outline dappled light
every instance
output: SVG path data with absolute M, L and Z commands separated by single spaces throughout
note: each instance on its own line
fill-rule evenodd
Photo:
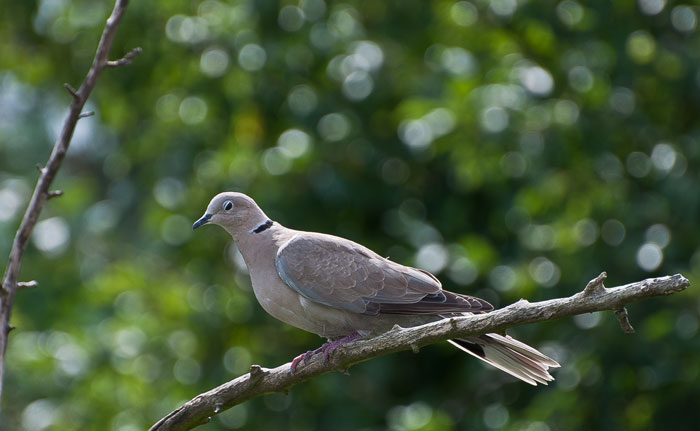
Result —
M 128 67 L 105 71 L 84 109 L 95 114 L 80 120 L 54 187 L 66 193 L 47 202 L 30 240 L 19 281 L 37 279 L 38 287 L 18 292 L 12 316 L 0 429 L 22 431 L 97 429 L 124 431 L 144 429 L 197 394 L 250 371 L 251 365 L 278 366 L 320 342 L 318 338 L 269 318 L 255 300 L 244 256 L 223 230 L 210 225 L 191 231 L 212 196 L 226 190 L 253 196 L 271 219 L 290 228 L 336 234 L 363 244 L 390 260 L 432 272 L 449 291 L 477 295 L 499 307 L 524 299 L 535 301 L 573 295 L 594 275 L 607 270 L 611 286 L 681 272 L 695 284 L 700 274 L 700 186 L 697 167 L 700 160 L 700 9 L 695 3 L 666 0 L 533 2 L 512 0 L 366 1 L 297 0 L 284 2 L 159 0 L 152 2 L 132 1 L 117 34 L 110 59 L 118 59 L 138 45 L 144 50 Z M 635 304 L 628 309 L 636 335 L 623 335 L 610 312 L 599 312 L 513 329 L 512 333 L 563 364 L 548 387 L 530 388 L 441 345 L 385 356 L 351 368 L 351 375 L 331 374 L 222 412 L 201 430 L 264 429 L 464 430 L 689 429 L 700 386 L 700 296 L 694 287 L 679 295 Z M 4 3 L 0 24 L 0 253 L 6 257 L 38 174 L 60 132 L 71 98 L 62 83 L 77 87 L 88 69 L 112 1 L 43 0 Z

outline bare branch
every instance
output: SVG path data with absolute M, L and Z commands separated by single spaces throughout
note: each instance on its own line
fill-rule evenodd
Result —
M 503 331 L 508 328 L 529 323 L 547 321 L 578 314 L 608 310 L 623 310 L 626 304 L 657 296 L 664 296 L 682 291 L 689 286 L 689 281 L 681 275 L 654 278 L 609 289 L 602 286 L 605 272 L 590 282 L 583 291 L 570 297 L 531 303 L 521 300 L 507 307 L 484 314 L 448 319 L 412 328 L 403 328 L 396 326 L 388 332 L 372 339 L 355 341 L 338 348 L 326 364 L 320 355 L 315 355 L 296 369 L 295 374 L 291 373 L 290 362 L 273 369 L 266 369 L 254 364 L 250 372 L 196 397 L 163 418 L 151 427 L 150 431 L 181 431 L 188 430 L 208 421 L 215 414 L 255 397 L 274 392 L 285 391 L 297 384 L 332 371 L 344 371 L 351 365 L 383 355 L 403 350 L 416 349 L 426 345 L 450 339 Z
M 32 281 L 24 282 L 19 282 L 18 281 L 17 286 L 19 289 L 28 288 L 33 288 L 38 286 L 38 284 L 36 280 L 30 280 Z
M 618 320 L 620 325 L 623 332 L 627 334 L 631 334 L 636 333 L 630 322 L 628 316 L 627 308 L 623 307 L 615 311 L 615 314 Z
M 79 101 L 80 99 L 80 95 L 79 95 L 77 90 L 74 89 L 70 84 L 66 83 L 63 83 L 65 89 L 66 87 L 66 89 L 76 101 Z
M 40 175 L 12 244 L 7 265 L 0 288 L 0 400 L 2 393 L 2 385 L 4 370 L 4 363 L 8 337 L 11 327 L 9 322 L 15 294 L 20 288 L 33 286 L 32 282 L 19 284 L 18 279 L 24 254 L 29 238 L 48 199 L 62 195 L 62 191 L 48 191 L 64 159 L 78 120 L 90 113 L 81 114 L 85 103 L 94 88 L 103 69 L 107 66 L 109 53 L 115 37 L 116 31 L 128 4 L 128 0 L 116 0 L 114 8 L 106 23 L 91 66 L 84 81 L 78 90 L 67 83 L 63 85 L 73 98 L 68 114 L 64 121 L 60 135 L 45 166 L 36 165 Z
M 48 192 L 47 199 L 51 199 L 53 198 L 62 196 L 64 193 L 64 191 L 62 190 L 56 190 Z
M 142 53 L 142 48 L 138 47 L 132 50 L 119 60 L 111 61 L 107 61 L 106 66 L 109 67 L 117 67 L 130 64 L 133 58 Z
M 82 113 L 77 117 L 80 119 L 89 117 L 94 115 L 96 113 L 93 111 L 89 111 Z

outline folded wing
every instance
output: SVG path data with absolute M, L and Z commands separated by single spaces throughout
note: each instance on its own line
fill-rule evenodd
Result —
M 276 261 L 276 268 L 282 280 L 290 287 L 306 298 L 333 307 L 367 315 L 386 314 L 438 314 L 456 312 L 488 311 L 494 309 L 489 303 L 477 298 L 441 290 L 441 283 L 430 273 L 393 262 L 352 241 L 329 235 L 303 232 L 296 235 L 278 250 Z

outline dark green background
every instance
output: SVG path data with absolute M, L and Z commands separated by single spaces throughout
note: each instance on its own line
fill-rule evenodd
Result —
M 219 228 L 190 229 L 214 194 L 229 189 L 252 195 L 269 215 L 286 226 L 346 236 L 400 262 L 432 269 L 449 290 L 479 295 L 501 307 L 523 297 L 535 300 L 572 295 L 603 270 L 609 272 L 608 286 L 679 272 L 696 282 L 699 274 L 700 48 L 697 7 L 662 0 L 576 1 L 336 1 L 132 1 L 114 43 L 113 59 L 140 45 L 144 51 L 130 67 L 106 70 L 87 106 L 97 114 L 81 122 L 55 186 L 67 192 L 47 205 L 24 260 L 22 280 L 37 279 L 40 288 L 19 292 L 14 310 L 0 426 L 4 430 L 142 430 L 187 399 L 245 372 L 252 363 L 273 367 L 322 342 L 318 337 L 287 326 L 266 315 L 256 303 L 230 238 Z M 201 430 L 247 429 L 332 430 L 455 430 L 690 429 L 697 421 L 700 394 L 697 289 L 629 306 L 636 335 L 624 335 L 611 312 L 516 328 L 510 332 L 563 363 L 550 387 L 530 387 L 443 344 L 379 358 L 352 368 L 350 377 L 332 373 L 279 394 L 255 399 L 215 418 Z M 35 164 L 46 161 L 71 98 L 61 84 L 79 85 L 87 70 L 112 2 L 89 0 L 2 1 L 0 17 L 0 256 L 5 256 L 36 178 Z

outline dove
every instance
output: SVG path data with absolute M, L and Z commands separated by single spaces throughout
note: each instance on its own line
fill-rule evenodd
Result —
M 351 240 L 327 234 L 302 231 L 287 228 L 271 220 L 251 197 L 236 191 L 217 194 L 210 202 L 203 216 L 193 224 L 193 230 L 207 224 L 219 225 L 229 233 L 237 244 L 248 268 L 255 297 L 265 311 L 282 322 L 328 339 L 327 343 L 317 349 L 298 356 L 292 362 L 290 371 L 295 372 L 299 364 L 317 353 L 323 353 L 326 362 L 336 348 L 357 338 L 374 336 L 390 330 L 395 326 L 411 327 L 455 316 L 464 316 L 492 311 L 494 306 L 482 299 L 444 290 L 438 278 L 426 271 L 394 262 Z M 531 385 L 546 384 L 554 379 L 548 372 L 549 368 L 559 367 L 558 363 L 537 350 L 507 335 L 489 334 L 448 341 L 457 348 Z

